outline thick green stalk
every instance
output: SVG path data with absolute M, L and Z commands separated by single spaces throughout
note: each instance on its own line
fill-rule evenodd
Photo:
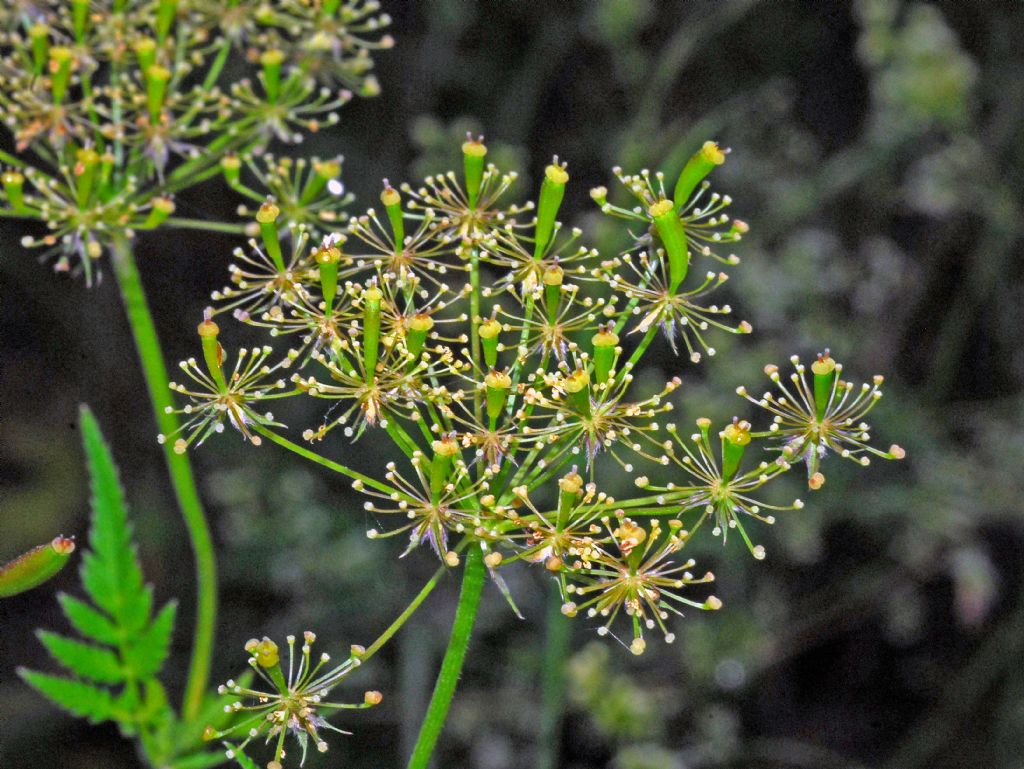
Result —
M 566 687 L 565 667 L 570 646 L 571 634 L 570 620 L 561 613 L 562 599 L 557 589 L 553 589 L 550 594 L 546 622 L 546 633 L 542 664 L 542 706 L 540 732 L 540 753 L 538 769 L 554 769 L 558 765 L 559 749 L 559 733 L 563 715 Z
M 476 547 L 470 547 L 465 559 L 463 581 L 456 613 L 449 642 L 425 718 L 421 726 L 418 738 L 408 765 L 408 769 L 427 769 L 436 743 L 444 725 L 462 668 L 475 620 L 483 586 L 485 571 L 482 551 Z
M 198 494 L 188 455 L 174 453 L 172 439 L 164 443 L 164 450 L 173 488 L 183 515 L 195 557 L 198 596 L 192 653 L 182 709 L 183 718 L 190 719 L 198 715 L 207 685 L 212 655 L 217 604 L 216 562 L 209 528 Z M 129 240 L 119 237 L 114 241 L 112 255 L 114 271 L 131 328 L 159 431 L 165 435 L 172 435 L 179 427 L 177 416 L 166 411 L 173 406 L 168 377 L 156 332 Z

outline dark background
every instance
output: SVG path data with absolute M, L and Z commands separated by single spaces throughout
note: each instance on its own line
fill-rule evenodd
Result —
M 752 338 L 718 339 L 719 355 L 697 367 L 667 356 L 652 361 L 651 378 L 682 374 L 682 415 L 727 418 L 743 409 L 734 387 L 763 388 L 761 365 L 829 346 L 855 380 L 886 373 L 888 393 L 872 416 L 877 442 L 907 447 L 905 462 L 830 468 L 827 486 L 760 536 L 770 557 L 755 563 L 740 545 L 704 539 L 695 556 L 717 572 L 725 610 L 677 622 L 677 644 L 652 643 L 641 659 L 598 639 L 585 619 L 575 623 L 561 767 L 627 769 L 768 768 L 1016 769 L 1024 756 L 1024 534 L 1021 499 L 1024 450 L 1021 229 L 1024 152 L 1024 9 L 1018 2 L 755 2 L 386 2 L 398 46 L 377 57 L 383 96 L 346 107 L 341 124 L 300 148 L 303 153 L 346 154 L 345 180 L 361 201 L 375 201 L 381 177 L 412 179 L 456 164 L 459 138 L 469 129 L 485 133 L 497 164 L 522 170 L 521 194 L 529 196 L 552 153 L 568 160 L 572 177 L 564 211 L 610 253 L 618 244 L 587 198 L 588 187 L 610 181 L 610 166 L 676 168 L 708 137 L 734 149 L 714 184 L 734 197 L 734 213 L 751 224 L 727 298 L 756 328 Z M 20 224 L 0 222 L 0 408 L 0 559 L 62 533 L 85 535 L 88 509 L 75 419 L 79 402 L 91 404 L 112 443 L 134 511 L 144 568 L 161 601 L 176 595 L 183 603 L 167 683 L 175 693 L 185 677 L 193 584 L 187 541 L 171 497 L 132 344 L 112 280 L 93 288 L 52 272 L 19 246 Z M 193 453 L 220 555 L 222 608 L 214 680 L 220 681 L 244 667 L 244 639 L 314 629 L 334 652 L 373 640 L 431 572 L 435 563 L 422 551 L 398 562 L 398 542 L 366 543 L 364 514 L 343 483 L 271 447 L 253 449 L 228 433 Z M 527 620 L 517 621 L 491 586 L 440 752 L 437 766 L 500 769 L 535 765 L 545 587 L 534 573 L 512 571 L 508 579 Z M 53 670 L 32 632 L 37 626 L 65 629 L 52 595 L 77 588 L 74 568 L 49 586 L 0 604 L 0 767 L 137 767 L 131 748 L 110 727 L 90 728 L 58 713 L 15 678 L 17 665 Z M 457 589 L 450 578 L 389 648 L 355 677 L 352 690 L 384 690 L 385 705 L 343 722 L 356 732 L 307 766 L 403 766 L 442 654 Z M 169 362 L 196 354 L 194 330 L 209 291 L 223 284 L 234 238 L 163 230 L 139 240 L 140 264 Z M 183 216 L 232 218 L 236 201 L 215 181 L 178 198 Z M 386 459 L 378 444 L 332 447 L 362 468 L 378 469 Z M 232 347 L 255 339 L 249 330 L 227 321 L 223 341 Z M 300 430 L 318 414 L 301 406 L 281 415 Z

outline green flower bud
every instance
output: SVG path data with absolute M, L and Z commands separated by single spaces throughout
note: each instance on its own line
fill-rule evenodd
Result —
M 364 306 L 363 331 L 364 364 L 366 383 L 372 383 L 376 368 L 379 352 L 382 292 L 375 286 L 371 286 L 363 291 Z
M 837 376 L 836 363 L 829 355 L 830 350 L 826 349 L 823 354 L 819 354 L 817 359 L 811 366 L 813 377 L 813 385 L 817 419 L 821 420 L 824 416 L 835 386 Z
M 147 105 L 151 122 L 154 124 L 159 123 L 167 90 L 167 86 L 172 76 L 171 70 L 155 63 L 144 71 L 144 75 L 147 97 Z
M 431 488 L 433 503 L 438 503 L 450 476 L 453 458 L 460 453 L 459 446 L 453 434 L 433 442 L 432 447 L 434 454 L 431 466 Z
M 648 213 L 654 221 L 655 228 L 665 248 L 669 265 L 669 290 L 675 292 L 685 278 L 688 270 L 688 258 L 687 239 L 683 223 L 679 218 L 671 201 L 667 200 L 660 200 L 648 209 Z
M 149 37 L 140 37 L 133 43 L 133 47 L 139 66 L 140 70 L 144 72 L 151 67 L 156 65 L 156 54 L 158 46 L 155 40 Z
M 600 329 L 591 339 L 594 349 L 593 355 L 594 365 L 594 378 L 599 385 L 607 382 L 614 364 L 616 353 L 616 348 L 619 342 L 619 338 L 612 329 L 612 324 L 608 323 L 606 327 Z
M 38 23 L 31 26 L 29 30 L 29 34 L 33 58 L 33 73 L 37 76 L 42 75 L 48 58 L 49 40 L 49 28 L 46 24 Z
M 151 207 L 148 215 L 143 225 L 143 229 L 151 229 L 159 226 L 164 223 L 167 219 L 175 210 L 175 205 L 172 199 L 168 197 L 158 197 L 151 200 Z
M 74 54 L 71 49 L 63 46 L 55 46 L 49 49 L 49 70 L 51 78 L 51 93 L 54 104 L 59 106 L 67 92 L 72 68 L 74 61 Z
M 23 174 L 16 170 L 10 170 L 0 174 L 0 184 L 3 188 L 8 201 L 12 208 L 16 211 L 20 211 L 25 208 L 24 199 L 24 184 L 25 178 Z
M 570 178 L 563 165 L 559 165 L 556 155 L 552 164 L 546 168 L 540 191 L 537 209 L 537 220 L 536 224 L 534 258 L 539 259 L 550 243 L 553 233 L 556 217 L 564 196 L 565 186 Z
M 75 548 L 74 539 L 58 537 L 50 542 L 33 549 L 0 567 L 0 597 L 10 597 L 29 590 L 48 580 L 58 573 L 68 561 Z
M 400 252 L 403 248 L 405 237 L 404 218 L 401 206 L 401 195 L 384 179 L 385 188 L 380 197 L 381 202 L 385 207 L 393 231 L 396 250 Z
M 268 254 L 280 272 L 286 272 L 276 222 L 281 210 L 270 200 L 262 204 L 255 217 L 260 229 L 261 237 Z
M 703 144 L 702 148 L 689 159 L 678 179 L 673 196 L 674 207 L 677 211 L 684 206 L 699 183 L 717 166 L 725 163 L 725 154 L 713 141 L 708 141 Z
M 177 14 L 177 0 L 159 0 L 157 8 L 157 17 L 155 26 L 157 33 L 157 39 L 162 44 L 170 31 Z
M 746 447 L 751 442 L 750 425 L 747 421 L 734 420 L 732 424 L 728 425 L 723 432 L 722 441 L 722 476 L 724 481 L 728 482 L 734 477 L 738 469 Z
M 495 430 L 498 419 L 505 408 L 513 381 L 506 371 L 492 370 L 484 378 L 486 394 L 486 405 L 487 413 L 490 423 L 490 429 Z
M 478 328 L 478 332 L 483 349 L 485 362 L 488 367 L 492 369 L 497 366 L 498 344 L 498 339 L 499 335 L 502 330 L 502 324 L 495 318 L 493 317 L 482 322 Z
M 320 282 L 325 304 L 325 314 L 330 315 L 337 294 L 338 278 L 338 266 L 341 259 L 341 250 L 336 246 L 332 245 L 317 249 L 314 257 L 319 269 Z
M 241 160 L 236 154 L 229 154 L 221 159 L 220 166 L 225 179 L 230 186 L 234 186 L 238 185 L 240 180 Z
M 590 416 L 591 411 L 589 377 L 585 369 L 579 368 L 563 380 L 563 388 L 567 395 L 567 400 L 577 411 L 586 416 Z
M 464 160 L 464 172 L 467 197 L 470 210 L 476 208 L 481 185 L 487 148 L 484 144 L 482 136 L 475 139 L 468 135 L 467 141 L 463 143 L 462 148 Z
M 278 49 L 271 49 L 264 52 L 260 57 L 260 62 L 262 66 L 263 83 L 268 103 L 273 104 L 277 102 L 280 94 L 280 86 L 281 66 L 285 59 L 285 53 Z
M 411 355 L 418 357 L 422 351 L 428 334 L 434 325 L 434 321 L 431 316 L 425 313 L 417 313 L 409 320 L 406 338 L 406 348 Z

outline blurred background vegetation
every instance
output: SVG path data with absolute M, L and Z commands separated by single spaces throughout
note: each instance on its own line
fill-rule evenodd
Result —
M 705 138 L 734 149 L 714 180 L 750 226 L 727 298 L 756 327 L 753 337 L 716 339 L 719 355 L 697 366 L 665 356 L 644 373 L 653 380 L 681 373 L 681 418 L 744 414 L 735 386 L 763 387 L 762 364 L 829 347 L 855 379 L 885 372 L 889 386 L 873 420 L 878 441 L 906 446 L 909 458 L 859 472 L 832 464 L 827 486 L 760 536 L 770 557 L 755 563 L 739 541 L 700 540 L 695 557 L 718 573 L 725 611 L 680 620 L 676 644 L 653 643 L 640 659 L 597 638 L 584 619 L 574 622 L 560 752 L 549 765 L 571 769 L 853 769 L 1019 769 L 1024 751 L 1024 367 L 1021 227 L 1024 183 L 1024 6 L 1011 0 L 966 2 L 739 0 L 672 2 L 633 0 L 386 3 L 399 45 L 378 58 L 383 96 L 346 107 L 341 124 L 305 143 L 302 152 L 346 155 L 345 183 L 369 206 L 383 177 L 411 179 L 453 166 L 465 130 L 485 132 L 495 163 L 522 170 L 520 193 L 529 196 L 552 153 L 570 161 L 566 211 L 609 253 L 617 248 L 616 230 L 596 215 L 586 191 L 610 178 L 610 166 L 678 168 Z M 135 512 L 145 569 L 160 601 L 177 594 L 191 616 L 191 559 L 169 490 L 132 345 L 112 282 L 93 288 L 52 272 L 20 247 L 18 224 L 0 226 L 0 399 L 0 559 L 62 533 L 85 535 L 87 507 L 75 421 L 78 402 L 90 402 L 114 447 Z M 430 555 L 417 551 L 396 567 L 399 543 L 367 545 L 364 514 L 346 485 L 269 446 L 255 450 L 228 433 L 194 453 L 221 556 L 223 606 L 215 681 L 241 669 L 245 638 L 313 629 L 335 647 L 371 641 L 435 568 Z M 436 765 L 500 768 L 541 766 L 539 701 L 547 586 L 536 574 L 512 570 L 508 581 L 527 619 L 518 621 L 492 587 Z M 15 678 L 16 665 L 48 666 L 32 628 L 62 627 L 53 593 L 77 585 L 73 568 L 55 584 L 0 604 L 0 767 L 134 767 L 139 763 L 112 728 L 91 729 L 56 712 Z M 403 766 L 442 654 L 458 585 L 450 579 L 387 651 L 358 675 L 353 686 L 385 691 L 385 705 L 345 723 L 356 731 L 308 766 Z M 195 354 L 194 329 L 209 292 L 224 283 L 232 237 L 165 232 L 140 238 L 139 259 L 169 360 Z M 216 180 L 177 200 L 182 216 L 232 215 L 235 203 Z M 369 469 L 383 465 L 379 447 L 365 440 L 357 448 L 333 447 Z M 248 329 L 227 322 L 225 344 L 252 342 Z M 181 626 L 176 641 L 181 684 L 188 635 Z M 301 426 L 316 418 L 300 410 L 281 415 Z

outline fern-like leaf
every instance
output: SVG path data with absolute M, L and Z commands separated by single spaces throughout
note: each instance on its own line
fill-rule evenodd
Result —
M 110 720 L 117 720 L 125 715 L 116 707 L 114 698 L 108 690 L 71 679 L 20 669 L 19 674 L 26 683 L 60 707 L 77 716 L 88 719 L 92 724 Z
M 82 576 L 83 584 L 92 601 L 111 616 L 117 623 L 131 632 L 140 630 L 147 623 L 151 602 L 149 591 L 145 586 L 132 539 L 132 530 L 128 520 L 127 508 L 112 455 L 104 440 L 94 416 L 84 407 L 81 412 L 81 429 L 91 484 L 92 523 L 89 536 L 89 552 L 83 557 Z
M 62 592 L 57 596 L 64 613 L 76 631 L 85 638 L 104 644 L 112 646 L 117 645 L 120 639 L 120 635 L 118 629 L 110 619 L 102 613 L 82 601 Z
M 108 649 L 79 641 L 46 631 L 39 631 L 38 637 L 54 659 L 62 665 L 70 672 L 82 678 L 99 683 L 121 683 L 124 679 L 124 671 L 118 656 Z
M 161 668 L 168 655 L 176 612 L 176 601 L 167 603 L 147 629 L 132 643 L 125 648 L 125 663 L 132 671 L 136 677 L 142 679 L 154 676 Z
M 91 603 L 64 594 L 58 598 L 72 627 L 86 640 L 80 640 L 41 630 L 38 636 L 53 658 L 77 679 L 20 670 L 20 674 L 27 683 L 62 708 L 94 722 L 114 719 L 126 736 L 139 735 L 145 752 L 151 757 L 171 755 L 174 748 L 166 739 L 178 728 L 161 683 L 156 678 L 169 653 L 177 603 L 171 601 L 153 618 L 153 592 L 144 582 L 132 537 L 132 529 L 114 461 L 93 415 L 84 407 L 81 413 L 81 429 L 91 485 L 91 522 L 88 551 L 82 556 L 81 578 Z

